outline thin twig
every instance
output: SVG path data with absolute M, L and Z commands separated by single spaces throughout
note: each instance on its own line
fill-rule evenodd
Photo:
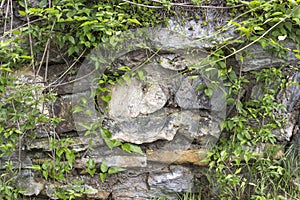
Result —
M 12 0 L 9 1 L 10 5 L 10 32 L 9 36 L 11 37 L 12 36 L 13 22 L 14 18 L 13 15 L 14 17 L 13 12 L 13 5 Z
M 35 72 L 34 58 L 33 45 L 32 36 L 30 32 L 29 32 L 28 36 L 30 48 L 30 53 L 32 57 L 33 61 L 32 63 L 33 71 Z M 31 23 L 29 17 L 29 16 L 30 15 L 26 14 L 26 17 L 28 29 L 30 29 Z M 24 0 L 24 4 L 26 13 L 29 13 L 28 12 L 27 1 L 28 0 Z
M 58 78 L 47 86 L 48 87 L 54 87 L 52 86 L 56 87 L 60 85 L 65 85 L 64 83 L 62 84 L 55 85 L 53 84 L 57 82 L 64 77 L 75 65 L 82 56 L 83 56 L 87 49 L 84 49 L 77 59 L 73 62 L 65 72 Z M 68 84 L 72 81 L 69 82 L 65 84 Z
M 38 70 L 36 71 L 36 75 L 38 75 L 42 66 L 44 60 L 48 49 L 49 49 L 49 46 L 51 37 L 49 36 L 46 43 L 45 48 L 43 53 L 42 58 L 40 62 L 40 64 Z M 56 23 L 56 19 L 52 25 L 50 32 L 52 32 Z
M 83 79 L 89 76 L 95 72 L 97 70 L 95 69 L 93 70 L 89 73 L 81 77 L 67 82 L 56 84 L 54 86 L 54 84 L 56 81 L 48 85 L 46 88 L 55 87 L 61 86 L 73 83 Z
M 130 4 L 131 4 L 144 7 L 151 8 L 159 8 L 160 9 L 164 7 L 162 6 L 154 6 L 142 4 L 137 3 L 127 0 L 121 0 Z
M 6 11 L 4 21 L 4 26 L 3 31 L 5 34 L 6 30 L 7 22 L 9 10 L 9 2 L 8 2 L 6 7 Z
M 13 31 L 17 30 L 28 25 L 26 24 L 28 23 L 24 24 L 13 29 L 11 30 Z M 44 20 L 46 19 L 40 18 L 39 19 L 33 20 L 32 19 L 31 24 L 38 21 Z M 5 37 L 6 35 L 11 34 L 11 31 L 7 32 L 9 33 L 4 33 L 0 38 L 1 39 Z
M 244 50 L 250 46 L 251 46 L 260 40 L 272 30 L 284 21 L 293 14 L 296 10 L 300 8 L 300 5 L 299 5 L 295 8 L 287 15 L 275 24 L 270 28 L 263 33 L 263 34 L 253 41 L 247 45 L 236 51 L 229 55 L 224 57 L 224 58 L 221 59 L 216 61 L 217 62 L 221 61 L 222 60 L 226 59 Z
M 21 152 L 22 148 L 21 150 L 22 142 L 22 137 L 18 132 L 19 136 L 18 151 L 19 168 L 20 170 L 21 168 L 22 163 L 21 160 Z M 19 131 L 21 131 L 21 127 L 20 124 L 19 119 L 16 120 L 17 124 L 17 127 Z M 17 111 L 15 107 L 13 100 L 12 103 L 12 107 L 16 115 L 17 115 Z
M 0 9 L 2 9 L 5 3 L 5 0 L 4 0 L 1 2 Z
M 187 7 L 196 8 L 200 8 L 217 9 L 227 9 L 238 8 L 246 5 L 242 4 L 241 4 L 233 6 L 218 6 L 200 5 L 196 5 L 184 3 L 174 3 L 170 2 L 169 5 L 174 6 Z M 163 6 L 156 6 L 148 5 L 137 3 L 127 0 L 122 0 L 122 1 L 135 5 L 150 8 L 156 8 L 160 9 L 165 7 Z M 152 0 L 152 2 L 154 2 L 158 3 L 163 4 L 163 2 L 156 0 Z

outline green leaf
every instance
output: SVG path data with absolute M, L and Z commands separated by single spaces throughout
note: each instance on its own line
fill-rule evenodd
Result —
M 102 98 L 100 99 L 107 103 L 109 103 L 111 99 L 111 96 L 109 95 L 105 95 L 107 96 L 103 96 L 99 97 Z
M 100 166 L 100 168 L 101 172 L 106 173 L 108 169 L 108 165 L 107 165 L 106 161 L 103 161 Z
M 27 13 L 25 11 L 19 10 L 19 14 L 24 17 L 24 15 L 25 17 Z
M 30 169 L 34 170 L 39 171 L 41 170 L 41 166 L 39 165 L 33 165 L 31 166 L 27 166 L 26 169 Z
M 95 175 L 96 169 L 93 169 L 87 168 L 85 171 L 91 176 L 93 177 Z
M 105 181 L 107 174 L 105 173 L 100 173 L 99 175 L 100 177 L 100 179 L 103 183 Z
M 274 12 L 274 14 L 273 12 L 271 16 L 273 17 L 274 16 L 278 16 L 284 14 L 281 12 Z
M 196 91 L 200 91 L 204 89 L 205 87 L 205 85 L 204 84 L 200 84 L 196 87 Z
M 124 79 L 127 84 L 130 84 L 131 82 L 131 78 L 129 74 L 125 74 L 121 77 Z
M 300 54 L 294 54 L 297 59 L 300 59 Z
M 241 172 L 242 168 L 238 168 L 235 172 L 234 174 L 239 174 Z
M 205 95 L 208 95 L 206 96 L 211 97 L 213 93 L 213 90 L 209 88 L 208 88 L 204 90 Z
M 81 105 L 75 105 L 72 109 L 71 111 L 74 113 L 77 113 L 82 112 L 86 109 Z
M 81 27 L 93 24 L 98 23 L 98 20 L 94 20 L 90 21 L 87 21 L 81 24 L 80 27 Z
M 121 66 L 123 67 L 119 67 L 118 70 L 128 72 L 126 71 L 130 71 L 130 68 L 127 66 Z
M 132 152 L 140 154 L 144 154 L 143 153 L 142 149 L 138 146 L 133 144 L 127 143 L 125 143 L 121 145 L 122 150 L 126 151 L 127 152 Z
M 49 170 L 43 170 L 42 173 L 43 177 L 47 180 L 48 178 L 48 174 L 49 176 L 48 171 Z
M 138 72 L 137 70 L 137 73 L 139 80 L 144 81 L 147 79 L 145 77 L 143 71 L 139 70 Z
M 228 98 L 226 101 L 227 104 L 233 104 L 235 101 L 236 100 L 232 98 Z
M 129 143 L 125 143 L 121 145 L 122 150 L 128 152 L 132 151 L 130 149 L 130 144 Z
M 126 170 L 127 169 L 116 167 L 110 167 L 108 171 L 108 174 L 115 174 Z
M 128 19 L 128 21 L 129 21 L 136 24 L 141 25 L 143 25 L 136 19 Z
M 70 35 L 68 38 L 69 41 L 73 44 L 75 44 L 75 40 L 73 36 Z

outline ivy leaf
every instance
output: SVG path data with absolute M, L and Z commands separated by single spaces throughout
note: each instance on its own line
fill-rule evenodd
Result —
M 119 67 L 118 70 L 126 72 L 131 70 L 130 69 L 128 66 L 127 66 L 121 66 L 123 67 Z
M 139 146 L 133 144 L 127 143 L 125 143 L 121 145 L 122 150 L 123 150 L 127 152 L 132 152 L 140 154 L 143 154 L 143 152 Z
M 24 11 L 19 10 L 19 14 L 24 17 L 24 15 L 25 17 L 27 13 Z
M 206 96 L 211 97 L 213 93 L 212 89 L 208 88 L 204 90 L 205 95 L 208 95 Z
M 141 25 L 143 25 L 136 19 L 128 19 L 128 21 L 129 21 L 136 24 Z
M 105 173 L 100 173 L 100 175 L 99 175 L 102 182 L 104 182 L 106 178 L 107 174 Z
M 121 77 L 125 80 L 126 83 L 130 84 L 131 80 L 130 75 L 129 74 L 125 74 Z
M 107 165 L 106 161 L 103 161 L 100 166 L 100 168 L 101 172 L 106 173 L 108 169 L 108 165 Z
M 295 57 L 299 59 L 300 59 L 300 54 L 295 54 Z
M 115 174 L 126 170 L 127 169 L 116 167 L 110 167 L 108 171 L 108 174 Z
M 39 171 L 41 170 L 41 166 L 39 165 L 31 165 L 33 166 L 28 166 L 25 168 L 34 170 Z
M 68 38 L 69 41 L 73 44 L 75 44 L 75 40 L 73 36 L 70 35 Z
M 81 24 L 80 27 L 81 27 L 93 24 L 98 23 L 98 20 L 94 20 L 90 21 L 87 21 Z
M 145 77 L 143 71 L 139 70 L 138 72 L 137 70 L 137 73 L 139 80 L 144 81 L 147 79 Z

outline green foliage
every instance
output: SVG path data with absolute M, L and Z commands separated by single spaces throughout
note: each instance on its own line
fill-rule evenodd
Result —
M 55 193 L 54 193 L 57 198 L 64 200 L 68 200 L 77 199 L 81 197 L 89 192 L 84 186 L 84 182 L 82 181 L 73 180 L 72 183 L 70 183 L 66 186 L 62 188 L 63 187 L 56 187 L 55 189 Z
M 257 0 L 249 1 L 231 0 L 227 2 L 231 5 L 245 4 L 245 6 L 241 15 L 235 18 L 243 18 L 243 20 L 239 22 L 232 20 L 228 23 L 235 26 L 237 31 L 243 36 L 246 36 L 244 40 L 246 42 L 253 42 L 251 41 L 259 42 L 263 48 L 271 49 L 276 52 L 279 57 L 286 58 L 286 51 L 295 52 L 296 56 L 300 49 L 300 33 L 299 29 L 300 21 L 300 13 L 299 0 Z M 284 45 L 289 40 L 294 41 L 297 45 L 296 49 L 290 49 Z
M 103 161 L 100 166 L 100 172 L 99 176 L 102 182 L 104 182 L 107 176 L 107 174 L 115 174 L 126 170 L 127 169 L 116 167 L 109 167 L 105 161 Z
M 263 47 L 283 58 L 286 58 L 286 52 L 293 52 L 296 58 L 300 58 L 300 15 L 299 0 L 254 0 L 250 1 L 232 0 L 227 0 L 227 6 L 244 6 L 231 9 L 232 20 L 228 22 L 240 34 L 240 38 L 231 38 L 216 46 L 209 57 L 207 63 L 218 68 L 219 77 L 223 80 L 228 90 L 227 97 L 227 105 L 235 105 L 236 115 L 229 118 L 222 124 L 223 132 L 228 134 L 228 138 L 222 138 L 218 146 L 211 151 L 207 159 L 212 173 L 211 179 L 217 180 L 217 196 L 221 199 L 249 199 L 296 198 L 300 196 L 300 192 L 291 181 L 297 174 L 299 167 L 299 157 L 290 157 L 290 151 L 278 159 L 274 159 L 280 150 L 270 146 L 264 147 L 267 154 L 253 153 L 253 149 L 267 143 L 276 144 L 274 131 L 282 129 L 284 122 L 284 117 L 279 115 L 284 110 L 283 106 L 276 102 L 274 97 L 277 91 L 289 84 L 285 79 L 281 69 L 271 68 L 252 73 L 262 91 L 262 98 L 243 101 L 241 97 L 243 87 L 251 81 L 246 79 L 244 74 L 227 65 L 227 58 L 235 55 L 242 49 L 235 49 L 240 43 L 245 44 L 244 49 L 253 43 L 258 42 Z M 23 139 L 34 130 L 37 124 L 50 123 L 53 127 L 61 120 L 41 113 L 39 105 L 54 100 L 53 95 L 38 93 L 42 88 L 28 84 L 20 84 L 17 77 L 12 75 L 17 69 L 30 68 L 45 63 L 45 59 L 37 60 L 38 56 L 45 53 L 50 46 L 52 50 L 59 52 L 67 52 L 61 57 L 78 57 L 84 50 L 98 46 L 100 42 L 110 41 L 110 37 L 128 29 L 156 25 L 166 20 L 152 6 L 161 6 L 165 8 L 164 12 L 175 6 L 169 1 L 130 1 L 134 3 L 143 3 L 144 7 L 119 0 L 89 1 L 85 0 L 56 0 L 48 1 L 42 0 L 38 8 L 25 7 L 24 1 L 17 1 L 24 9 L 18 14 L 29 17 L 30 23 L 15 30 L 6 31 L 0 39 L 0 157 L 7 158 L 17 151 L 21 152 Z M 76 156 L 70 145 L 74 142 L 70 138 L 60 139 L 55 134 L 49 137 L 50 152 L 49 158 L 42 163 L 26 167 L 40 172 L 45 179 L 67 183 L 67 175 L 72 171 Z M 124 66 L 111 75 L 104 75 L 100 81 L 97 93 L 102 94 L 101 99 L 107 104 L 111 98 L 107 84 L 121 84 L 129 81 L 133 76 L 144 82 L 145 78 L 142 70 L 131 71 L 128 67 Z M 17 199 L 23 192 L 16 188 L 15 179 L 19 167 L 15 167 L 11 160 L 5 164 L 5 170 L 0 177 L 0 198 Z M 117 147 L 129 152 L 144 154 L 139 146 L 112 139 L 112 134 L 98 123 L 81 124 L 87 130 L 85 135 L 100 133 L 109 148 Z M 104 160 L 97 169 L 94 160 L 89 159 L 86 164 L 86 172 L 92 176 L 99 172 L 100 180 L 104 181 L 107 175 L 120 172 L 125 169 L 109 166 Z M 76 183 L 67 188 L 58 188 L 55 195 L 61 199 L 73 199 L 80 196 L 85 192 L 81 183 Z M 74 113 L 83 111 L 87 115 L 91 113 L 82 106 L 86 100 L 82 99 L 82 103 L 73 108 Z M 289 49 L 285 44 L 290 40 L 297 44 L 296 49 Z M 212 93 L 212 86 L 204 89 L 205 94 L 210 97 Z M 191 0 L 196 4 L 201 6 L 210 1 Z M 13 33 L 14 37 L 3 39 Z M 33 44 L 34 48 L 23 48 Z M 184 198 L 195 198 L 187 194 Z M 48 2 L 53 3 L 49 7 Z M 236 16 L 237 11 L 240 15 Z
M 11 200 L 16 199 L 19 195 L 24 193 L 24 191 L 22 191 L 15 187 L 16 183 L 16 179 L 14 178 L 17 174 L 18 172 L 14 169 L 12 160 L 5 163 L 5 173 L 2 173 L 0 176 L 0 198 L 3 199 Z
M 49 38 L 51 38 L 51 44 L 61 50 L 62 50 L 67 46 L 67 52 L 69 56 L 79 54 L 86 48 L 98 47 L 99 43 L 107 41 L 112 35 L 117 35 L 121 32 L 130 28 L 152 26 L 163 21 L 163 20 L 155 10 L 126 3 L 119 0 L 92 1 L 80 0 L 72 1 L 74 0 L 53 0 L 51 8 L 29 8 L 27 12 L 19 13 L 24 15 L 27 14 L 32 17 L 37 17 L 43 20 L 42 21 L 32 24 L 29 31 L 34 39 L 43 43 Z M 37 49 L 37 51 L 43 51 L 43 49 Z
M 281 70 L 276 68 L 272 68 L 254 72 L 256 84 L 262 91 L 261 97 L 243 102 L 240 99 L 234 100 L 229 96 L 230 103 L 235 102 L 236 115 L 227 119 L 220 127 L 229 134 L 228 138 L 221 138 L 219 145 L 210 152 L 206 161 L 209 161 L 210 172 L 208 176 L 213 176 L 212 180 L 216 180 L 218 184 L 216 195 L 222 199 L 267 199 L 283 197 L 289 195 L 296 197 L 298 194 L 296 186 L 291 187 L 286 184 L 290 180 L 287 176 L 290 174 L 296 175 L 295 171 L 290 167 L 283 167 L 282 163 L 287 166 L 290 161 L 286 155 L 282 155 L 278 158 L 281 149 L 275 148 L 276 139 L 274 133 L 275 130 L 281 130 L 284 125 L 284 117 L 280 115 L 285 109 L 281 104 L 277 103 L 274 96 L 279 89 L 283 88 L 287 85 Z M 238 99 L 243 85 L 248 83 L 244 77 L 233 75 L 232 68 L 229 68 L 225 74 L 225 70 L 219 74 L 230 81 L 227 85 L 232 95 L 237 95 Z M 261 152 L 255 152 L 255 149 L 261 149 Z
M 53 152 L 53 160 L 49 160 L 45 161 L 42 165 L 42 174 L 45 179 L 52 178 L 56 180 L 64 180 L 66 179 L 65 174 L 71 172 L 75 158 L 75 151 L 70 149 L 69 145 L 73 143 L 73 140 L 69 138 L 57 140 L 53 138 L 50 138 L 50 148 Z

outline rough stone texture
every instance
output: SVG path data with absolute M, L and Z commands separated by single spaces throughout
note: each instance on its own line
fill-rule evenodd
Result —
M 127 181 L 121 181 L 116 184 L 112 187 L 112 195 L 113 199 L 120 200 L 135 200 L 133 199 L 142 200 L 149 199 L 150 194 L 147 194 L 149 187 L 147 184 L 147 178 L 146 174 L 136 174 L 134 171 L 132 175 L 128 174 L 124 174 L 124 179 L 126 176 Z
M 182 192 L 188 192 L 193 186 L 192 182 L 193 178 L 193 175 L 190 169 L 186 167 L 180 166 L 171 165 L 169 168 L 169 172 L 150 172 L 148 179 L 148 183 L 150 188 L 150 190 L 159 191 L 163 191 L 171 193 Z
M 109 116 L 114 119 L 119 118 L 132 118 L 136 117 L 140 115 L 144 115 L 152 113 L 162 108 L 166 103 L 168 98 L 160 85 L 155 83 L 143 86 L 143 82 L 135 79 L 132 79 L 130 83 L 123 86 L 119 86 L 113 87 L 112 92 L 112 99 L 109 104 Z
M 289 81 L 292 83 L 288 86 L 290 87 L 285 88 L 279 92 L 278 97 L 279 101 L 287 108 L 287 112 L 291 112 L 294 108 L 297 103 L 299 102 L 300 98 L 300 94 L 299 85 L 296 84 L 300 84 L 300 72 L 296 72 L 298 73 L 294 73 L 289 79 Z
M 201 85 L 205 85 L 205 82 L 199 78 L 192 80 L 187 79 L 189 78 L 184 78 L 178 90 L 175 95 L 175 100 L 179 107 L 183 108 L 184 109 L 210 109 L 209 98 L 209 97 L 205 95 L 203 90 L 198 90 L 197 92 L 197 86 Z
M 163 163 L 170 164 L 191 164 L 201 166 L 205 166 L 208 164 L 205 162 L 200 162 L 206 157 L 207 153 L 208 152 L 198 149 L 194 149 L 196 150 L 168 150 L 156 150 L 158 151 L 148 150 L 147 153 L 147 157 L 148 161 Z
M 120 149 L 115 149 L 111 150 L 109 149 L 105 146 L 101 147 L 103 148 L 94 149 L 96 150 L 88 154 L 90 158 L 94 160 L 97 165 L 97 163 L 101 163 L 104 161 L 106 162 L 108 166 L 121 167 L 125 168 L 140 167 L 146 167 L 147 165 L 147 157 L 144 155 L 129 153 L 125 152 Z M 83 165 L 87 160 L 88 159 L 84 158 L 83 157 L 82 161 Z
M 19 176 L 17 180 L 18 180 L 17 183 L 19 188 L 25 191 L 24 195 L 27 196 L 31 196 L 35 195 L 35 196 L 39 195 L 44 188 L 45 187 L 44 182 L 43 180 L 35 180 L 34 177 L 31 177 L 32 175 L 31 176 L 27 177 L 29 176 L 25 177 Z
M 198 85 L 207 85 L 201 76 L 191 81 L 189 76 L 185 78 L 174 70 L 164 69 L 155 63 L 151 63 L 146 65 L 141 69 L 145 71 L 145 81 L 140 81 L 133 77 L 130 82 L 122 85 L 117 85 L 112 88 L 112 99 L 109 103 L 109 109 L 108 113 L 113 122 L 108 122 L 108 126 L 113 134 L 113 138 L 138 144 L 147 143 L 162 139 L 168 140 L 172 140 L 180 127 L 188 127 L 187 129 L 191 135 L 204 137 L 209 134 L 217 138 L 220 131 L 217 125 L 207 126 L 204 119 L 200 121 L 198 110 L 203 109 L 208 110 L 212 109 L 210 102 L 216 101 L 221 104 L 225 104 L 221 100 L 220 96 L 212 96 L 211 100 L 204 94 L 203 90 L 197 90 Z M 214 107 L 217 111 L 222 112 L 222 107 L 218 108 Z M 172 106 L 171 108 L 162 108 L 168 104 Z M 172 79 L 164 78 L 162 77 L 172 77 Z M 202 126 L 207 128 L 199 128 Z
M 299 129 L 299 124 L 297 124 L 297 121 L 299 121 L 299 114 L 300 92 L 299 88 L 300 78 L 300 73 L 296 72 L 289 78 L 289 82 L 291 83 L 288 87 L 283 89 L 278 93 L 277 98 L 279 103 L 283 104 L 286 109 L 287 109 L 286 112 L 280 114 L 285 117 L 286 122 L 283 128 L 283 133 L 282 130 L 275 130 L 275 133 L 277 137 L 280 141 L 290 141 L 293 135 L 297 134 L 297 133 Z
M 266 50 L 263 49 L 260 44 L 253 44 L 244 51 L 241 52 L 236 54 L 236 60 L 238 61 L 240 66 L 243 66 L 242 71 L 245 72 L 254 70 L 258 70 L 264 68 L 277 67 L 282 65 L 286 65 L 286 66 L 290 64 L 292 65 L 296 65 L 299 60 L 295 57 L 293 52 L 292 51 L 288 51 L 286 60 L 284 59 L 279 58 Z M 292 50 L 297 49 L 295 44 L 294 43 L 290 41 L 286 41 L 285 43 L 286 47 Z M 240 61 L 239 56 L 243 56 L 243 62 Z
M 206 164 L 200 161 L 205 157 L 207 149 L 217 141 L 220 134 L 219 123 L 226 117 L 226 111 L 222 90 L 222 83 L 215 87 L 210 98 L 197 86 L 201 85 L 205 87 L 213 81 L 218 81 L 216 70 L 209 73 L 204 73 L 208 66 L 206 57 L 214 46 L 227 38 L 236 36 L 231 29 L 219 35 L 214 27 L 224 25 L 223 20 L 219 19 L 217 8 L 206 13 L 206 19 L 194 20 L 186 20 L 182 23 L 175 20 L 171 20 L 167 29 L 152 28 L 148 33 L 149 46 L 161 49 L 146 64 L 140 65 L 149 58 L 150 52 L 141 50 L 136 46 L 129 51 L 125 45 L 121 52 L 113 48 L 96 54 L 101 58 L 102 54 L 108 57 L 107 65 L 112 65 L 112 70 L 128 65 L 135 72 L 142 71 L 145 77 L 131 76 L 131 81 L 122 85 L 112 86 L 112 99 L 108 106 L 108 113 L 96 109 L 95 100 L 93 95 L 95 85 L 91 80 L 100 76 L 104 69 L 94 72 L 92 66 L 84 63 L 78 74 L 79 81 L 69 84 L 64 84 L 76 77 L 69 77 L 61 80 L 61 72 L 69 68 L 65 64 L 64 53 L 58 52 L 55 47 L 51 47 L 48 72 L 41 70 L 39 80 L 47 74 L 47 79 L 55 89 L 58 95 L 58 99 L 53 105 L 55 115 L 65 119 L 54 129 L 41 124 L 33 131 L 37 139 L 27 139 L 23 144 L 22 149 L 21 166 L 22 172 L 19 176 L 19 188 L 27 190 L 26 195 L 33 199 L 35 195 L 43 195 L 53 199 L 57 199 L 53 191 L 56 187 L 70 189 L 67 183 L 54 184 L 37 179 L 34 172 L 25 168 L 34 164 L 39 164 L 50 158 L 45 156 L 50 152 L 49 141 L 49 136 L 70 137 L 76 142 L 70 147 L 77 152 L 78 156 L 74 165 L 75 170 L 69 175 L 70 180 L 78 178 L 85 181 L 83 187 L 91 192 L 85 195 L 87 199 L 105 199 L 111 197 L 115 199 L 147 199 L 165 196 L 169 199 L 178 199 L 176 194 L 189 191 L 195 186 L 196 176 L 192 170 Z M 290 85 L 287 89 L 280 91 L 277 97 L 287 108 L 287 123 L 282 134 L 279 129 L 275 131 L 279 140 L 289 141 L 292 137 L 292 142 L 300 153 L 299 112 L 299 85 Z M 246 55 L 242 64 L 238 58 L 241 54 L 236 55 L 236 62 L 245 72 L 273 66 L 294 65 L 299 61 L 290 52 L 287 56 L 287 60 L 278 58 L 264 50 L 258 44 L 254 44 L 246 51 L 241 53 Z M 110 150 L 105 144 L 98 129 L 96 133 L 86 136 L 85 133 L 92 123 L 102 123 L 113 133 L 113 137 L 124 141 L 139 144 L 145 153 L 143 155 L 123 152 L 119 147 Z M 97 166 L 105 160 L 109 166 L 126 167 L 127 171 L 114 175 L 108 175 L 106 180 L 103 184 L 98 178 L 87 176 L 85 170 L 87 158 L 93 158 Z M 9 159 L 13 161 L 13 168 L 19 168 L 19 160 L 17 152 L 11 158 L 1 157 L 1 170 L 5 169 L 3 164 Z M 256 85 L 252 91 L 251 97 L 260 98 L 262 94 Z M 32 81 L 25 72 L 19 72 L 22 82 Z M 21 25 L 26 19 L 18 15 L 15 21 L 14 27 Z M 300 83 L 300 73 L 295 73 L 290 80 Z M 265 146 L 262 145 L 253 151 L 263 155 Z M 214 21 L 218 21 L 204 26 L 201 20 Z M 37 6 L 41 2 L 34 0 L 30 0 L 33 6 Z M 287 42 L 286 46 L 294 50 L 294 44 Z M 190 74 L 188 69 L 195 69 L 196 74 Z M 282 156 L 283 151 L 279 151 L 275 157 Z M 299 184 L 299 180 L 294 180 L 294 184 Z M 61 65 L 51 65 L 57 62 Z M 64 85 L 55 86 L 60 83 Z

